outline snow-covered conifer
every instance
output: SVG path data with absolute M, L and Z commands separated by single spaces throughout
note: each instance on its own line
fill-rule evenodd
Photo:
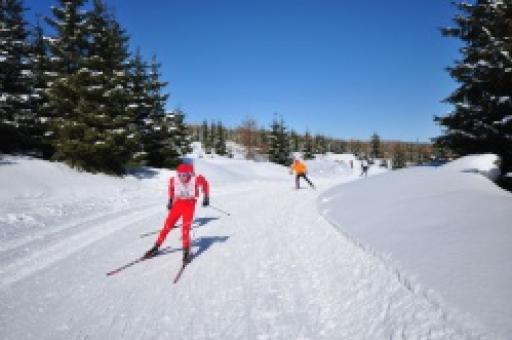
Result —
M 463 45 L 460 50 L 461 58 L 448 68 L 450 74 L 460 85 L 445 101 L 453 105 L 453 110 L 444 117 L 436 117 L 435 120 L 444 128 L 443 135 L 435 139 L 439 145 L 448 147 L 460 154 L 491 152 L 501 155 L 503 159 L 503 167 L 505 171 L 512 171 L 512 6 L 512 1 L 477 0 L 474 4 L 463 2 L 456 4 L 460 12 L 454 17 L 455 27 L 442 29 L 443 35 L 460 39 Z

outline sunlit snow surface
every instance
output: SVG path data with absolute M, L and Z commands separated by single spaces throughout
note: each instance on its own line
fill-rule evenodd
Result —
M 500 207 L 510 201 L 510 195 L 502 192 L 480 174 L 455 172 L 451 175 L 442 175 L 442 169 L 416 169 L 371 176 L 385 170 L 375 167 L 370 170 L 370 177 L 362 179 L 358 162 L 351 170 L 346 162 L 330 157 L 309 162 L 311 178 L 318 188 L 314 191 L 305 186 L 297 191 L 287 168 L 267 163 L 205 156 L 194 161 L 196 170 L 211 180 L 211 205 L 229 212 L 230 217 L 211 208 L 198 207 L 193 231 L 194 259 L 175 286 L 172 281 L 181 264 L 181 242 L 177 230 L 171 231 L 160 256 L 137 264 L 107 278 L 106 273 L 137 258 L 153 244 L 156 235 L 140 236 L 160 229 L 166 214 L 166 187 L 171 171 L 146 168 L 123 178 L 80 173 L 61 164 L 20 157 L 2 157 L 0 170 L 0 339 L 382 339 L 496 339 L 495 332 L 503 332 L 510 324 L 503 314 L 499 319 L 505 326 L 490 322 L 480 313 L 467 318 L 467 306 L 460 304 L 457 296 L 447 296 L 448 280 L 420 276 L 413 280 L 408 275 L 417 275 L 402 261 L 401 252 L 411 248 L 407 242 L 396 242 L 391 259 L 380 254 L 388 252 L 356 232 L 363 222 L 369 235 L 371 227 L 394 231 L 385 236 L 394 239 L 407 238 L 409 233 L 423 234 L 436 215 L 445 227 L 445 218 L 463 228 L 469 221 L 487 220 L 489 229 L 505 214 Z M 481 269 L 468 260 L 462 273 L 454 271 L 452 276 L 480 274 L 481 291 L 470 296 L 484 305 L 501 295 L 504 304 L 508 296 L 497 287 L 484 287 L 502 263 Z M 444 253 L 443 242 L 423 256 L 424 263 L 455 264 L 464 248 L 480 241 L 481 234 L 475 226 L 463 241 L 451 240 L 451 252 Z M 429 210 L 422 220 L 416 220 L 421 206 L 428 208 L 432 201 L 459 206 L 452 215 Z M 505 235 L 488 239 L 486 260 L 503 259 L 500 254 L 492 255 L 507 239 Z M 392 195 L 385 183 L 390 181 L 407 189 Z M 415 228 L 408 230 L 390 228 L 398 219 Z M 319 213 L 324 212 L 344 229 L 341 233 Z M 427 182 L 429 170 L 441 174 L 436 183 Z M 465 205 L 474 200 L 481 205 L 468 211 Z M 468 201 L 457 198 L 463 184 Z M 427 241 L 439 235 L 434 228 Z M 435 195 L 432 191 L 435 185 L 442 189 Z M 387 216 L 383 207 L 391 209 Z M 461 289 L 468 292 L 466 283 Z

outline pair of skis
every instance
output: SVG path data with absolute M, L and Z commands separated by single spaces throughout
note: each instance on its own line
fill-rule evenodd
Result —
M 106 273 L 107 276 L 112 276 L 119 273 L 132 266 L 143 261 L 150 259 L 152 258 L 152 257 L 143 256 L 139 258 L 126 264 Z M 192 253 L 187 260 L 183 262 L 178 272 L 173 280 L 173 283 L 176 284 L 179 280 L 181 277 L 187 265 L 192 261 L 193 257 Z

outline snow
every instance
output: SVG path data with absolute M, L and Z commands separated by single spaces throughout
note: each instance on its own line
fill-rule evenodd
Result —
M 496 121 L 492 123 L 495 125 L 505 125 L 512 121 L 512 115 L 508 115 L 504 117 L 501 121 Z
M 76 172 L 63 164 L 22 157 L 4 156 L 0 161 L 0 305 L 0 338 L 7 339 L 277 339 L 498 339 L 493 332 L 507 326 L 505 313 L 490 324 L 478 313 L 469 323 L 457 292 L 446 296 L 446 280 L 434 281 L 419 277 L 417 284 L 389 259 L 383 258 L 355 239 L 359 232 L 340 232 L 321 215 L 315 203 L 329 204 L 344 197 L 343 205 L 336 204 L 333 210 L 344 218 L 356 216 L 349 227 L 360 228 L 361 222 L 378 220 L 378 226 L 389 231 L 392 219 L 409 220 L 418 214 L 418 201 L 432 185 L 421 171 L 433 170 L 443 174 L 440 187 L 446 189 L 434 197 L 442 209 L 460 193 L 448 190 L 466 188 L 464 196 L 494 209 L 495 216 L 479 213 L 478 209 L 468 210 L 468 218 L 460 211 L 455 215 L 466 219 L 454 228 L 489 217 L 488 229 L 497 229 L 503 201 L 511 198 L 497 189 L 483 176 L 446 169 L 417 168 L 409 172 L 398 171 L 362 179 L 359 168 L 350 169 L 339 160 L 354 156 L 327 155 L 306 163 L 317 189 L 293 190 L 294 181 L 287 168 L 275 164 L 222 157 L 197 158 L 202 149 L 198 146 L 190 156 L 196 170 L 210 180 L 212 205 L 232 213 L 227 216 L 211 208 L 198 207 L 192 235 L 195 257 L 176 286 L 171 283 L 181 261 L 181 243 L 177 230 L 170 233 L 161 255 L 128 268 L 109 278 L 105 273 L 138 257 L 153 244 L 155 236 L 139 236 L 159 229 L 166 214 L 166 184 L 172 171 L 149 168 L 140 169 L 122 178 Z M 457 261 L 462 247 L 484 235 L 484 231 L 471 229 L 462 241 L 452 240 L 452 253 L 444 256 L 444 262 Z M 468 261 L 461 269 L 469 275 L 462 287 L 488 284 L 494 268 L 484 268 L 477 279 L 471 275 L 472 263 Z M 442 242 L 420 259 L 438 261 L 444 249 Z M 435 217 L 431 210 L 429 215 L 409 224 L 418 232 Z M 490 300 L 486 288 L 470 297 L 485 307 Z M 386 184 L 390 178 L 399 178 L 392 184 L 405 192 L 390 197 Z M 488 244 L 486 248 L 500 251 L 483 257 L 487 259 L 508 254 Z M 508 294 L 493 286 L 503 298 L 499 306 L 510 300 Z M 399 229 L 386 239 L 405 238 Z M 431 229 L 425 241 L 432 240 L 438 232 Z M 385 207 L 397 214 L 382 216 Z M 506 236 L 498 237 L 502 243 L 510 243 Z M 372 166 L 370 175 L 383 170 Z M 358 196 L 357 189 L 369 195 L 365 197 Z M 437 300 L 435 291 L 447 299 Z M 407 248 L 400 242 L 397 250 Z M 334 194 L 332 201 L 324 201 Z
M 482 155 L 472 155 L 463 157 L 453 161 L 443 166 L 443 171 L 468 172 L 478 173 L 483 175 L 493 181 L 497 180 L 500 174 L 499 163 L 500 165 L 500 160 L 498 156 L 494 154 L 484 154 Z
M 508 61 L 512 62 L 512 58 L 508 52 L 509 51 L 501 50 L 500 52 Z
M 459 159 L 439 168 L 421 167 L 396 171 L 362 181 L 336 187 L 323 194 L 319 200 L 319 207 L 326 218 L 370 252 L 381 258 L 392 268 L 397 268 L 397 275 L 409 277 L 408 281 L 412 288 L 439 303 L 449 305 L 465 324 L 480 324 L 505 339 L 512 339 L 512 290 L 512 268 L 509 263 L 512 258 L 512 231 L 510 223 L 512 219 L 512 195 L 500 189 L 482 175 L 495 178 L 497 168 L 495 155 L 474 155 Z
M 51 44 L 55 44 L 59 42 L 59 39 L 47 36 L 46 35 L 43 39 L 46 41 Z

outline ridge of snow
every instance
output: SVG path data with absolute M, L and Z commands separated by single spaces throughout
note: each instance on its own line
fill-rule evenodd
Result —
M 491 177 L 496 167 L 497 156 L 491 154 L 467 156 L 437 168 L 419 167 L 400 170 L 333 188 L 323 193 L 318 202 L 321 213 L 342 231 L 398 269 L 399 274 L 412 277 L 412 286 L 434 300 L 453 307 L 455 313 L 470 323 L 479 321 L 505 339 L 512 337 L 512 310 L 509 303 L 512 299 L 512 269 L 509 265 L 512 254 L 512 230 L 509 225 L 512 218 L 512 195 L 496 186 L 482 175 Z

